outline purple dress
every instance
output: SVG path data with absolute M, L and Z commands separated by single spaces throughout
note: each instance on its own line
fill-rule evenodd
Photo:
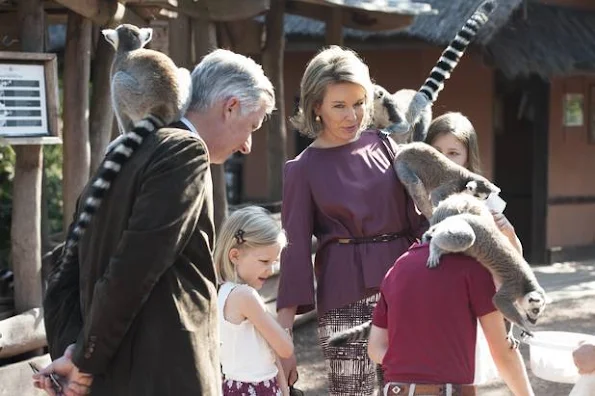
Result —
M 427 221 L 417 210 L 394 172 L 387 149 L 376 131 L 365 131 L 358 140 L 339 147 L 319 149 L 310 146 L 294 159 L 287 162 L 285 168 L 282 216 L 282 224 L 288 236 L 289 244 L 282 254 L 277 309 L 298 305 L 298 314 L 312 310 L 315 305 L 314 280 L 317 285 L 316 300 L 319 317 L 331 309 L 339 308 L 376 293 L 385 274 L 395 261 L 427 228 Z M 352 244 L 325 243 L 333 238 L 367 237 L 405 231 L 410 237 L 401 237 L 388 242 Z M 316 235 L 319 243 L 314 268 L 311 259 L 311 236 Z M 398 146 L 391 141 L 393 150 L 398 150 Z

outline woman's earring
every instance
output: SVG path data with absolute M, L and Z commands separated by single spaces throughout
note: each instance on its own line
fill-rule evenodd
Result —
M 319 115 L 317 115 L 315 119 L 315 120 L 317 123 L 321 123 L 321 119 Z

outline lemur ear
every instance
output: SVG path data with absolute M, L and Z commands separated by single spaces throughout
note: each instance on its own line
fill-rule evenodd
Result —
M 473 193 L 477 190 L 478 186 L 476 181 L 474 180 L 472 180 L 467 183 L 465 187 L 467 191 Z
M 118 41 L 119 43 L 118 35 L 117 31 L 113 29 L 104 29 L 103 28 L 102 33 L 107 41 L 116 49 L 118 48 Z
M 152 28 L 141 28 L 140 31 L 139 36 L 141 43 L 141 47 L 143 47 L 151 40 L 153 31 Z

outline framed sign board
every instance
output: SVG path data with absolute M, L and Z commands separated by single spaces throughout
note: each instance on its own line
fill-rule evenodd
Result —
M 55 54 L 43 53 L 11 52 L 0 52 L 0 141 L 9 144 L 53 144 L 60 143 L 58 128 L 58 93 L 57 60 Z

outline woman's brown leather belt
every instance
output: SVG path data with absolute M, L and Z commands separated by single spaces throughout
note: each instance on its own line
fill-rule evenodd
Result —
M 389 242 L 402 237 L 408 237 L 410 231 L 406 230 L 393 233 L 387 233 L 374 236 L 366 237 L 339 238 L 338 237 L 335 241 L 340 244 L 357 244 L 368 243 Z
M 447 384 L 416 384 L 408 383 L 388 382 L 384 388 L 384 396 L 410 396 L 414 395 L 435 396 L 476 396 L 476 387 L 473 385 Z

